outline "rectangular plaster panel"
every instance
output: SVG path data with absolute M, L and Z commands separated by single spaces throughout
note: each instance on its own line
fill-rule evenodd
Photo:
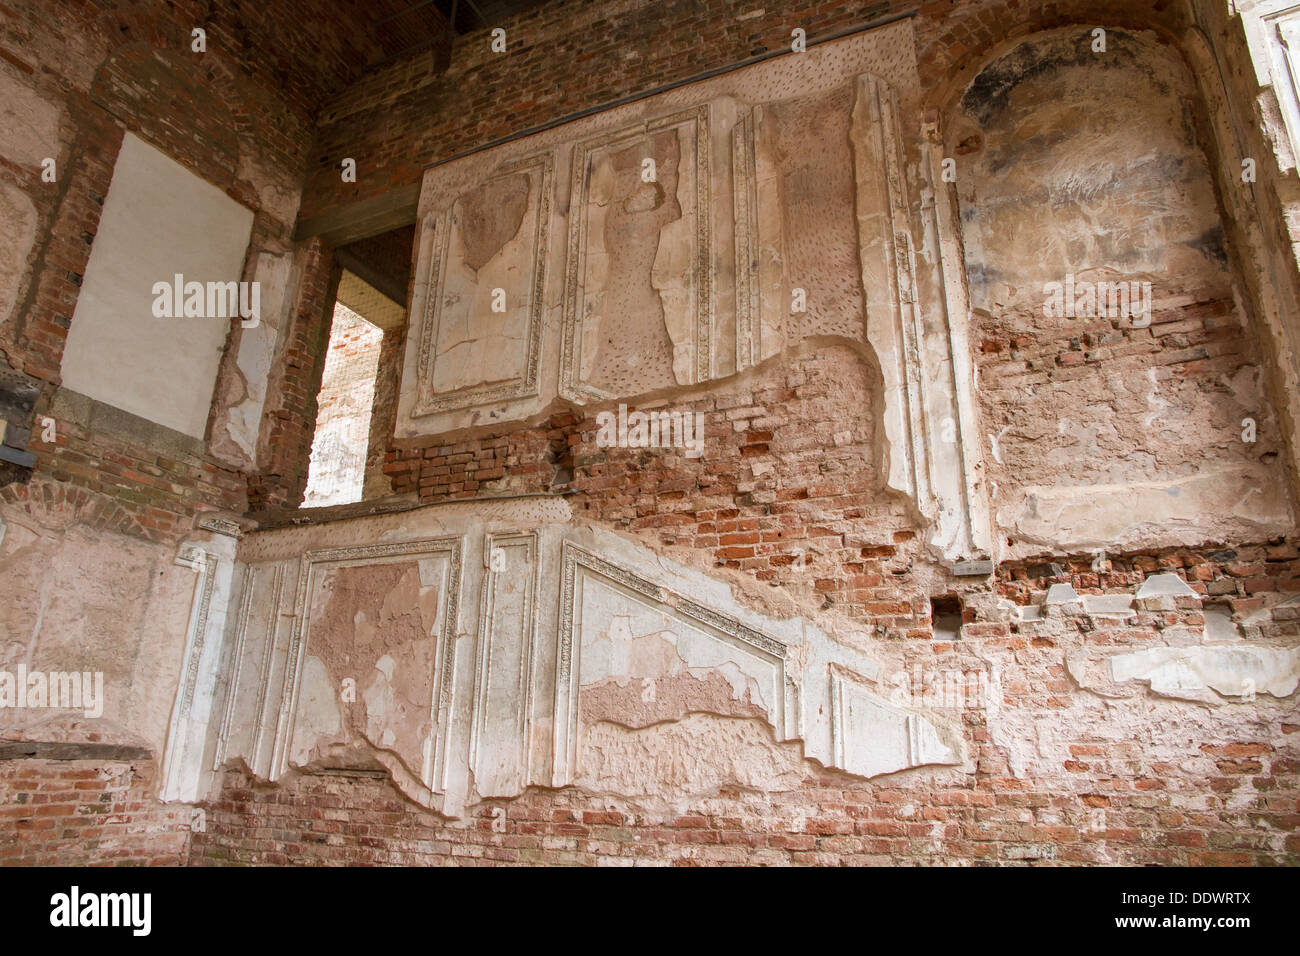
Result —
M 740 118 L 733 130 L 732 151 L 735 226 L 736 336 L 736 371 L 750 367 L 780 352 L 785 343 L 785 318 L 791 305 L 783 255 L 782 209 L 779 202 L 780 172 L 772 151 L 769 124 L 764 123 L 764 106 L 758 105 Z
M 1198 544 L 1208 540 L 1265 540 L 1282 535 L 1293 525 L 1286 487 L 1267 466 L 1250 463 L 1201 469 L 1196 473 L 1174 479 L 1081 485 L 1024 486 L 1023 499 L 997 509 L 998 524 L 1016 536 L 1024 552 L 1045 548 L 1114 551 L 1149 547 L 1153 539 L 1168 544 Z
M 786 644 L 727 615 L 660 586 L 631 571 L 567 542 L 563 548 L 557 686 L 556 786 L 567 784 L 579 773 L 580 740 L 588 726 L 604 720 L 641 728 L 669 719 L 682 719 L 694 709 L 731 716 L 759 717 L 772 725 L 779 739 L 787 739 L 787 713 L 798 710 L 792 685 L 786 680 Z
M 560 391 L 567 397 L 595 401 L 710 379 L 711 297 L 709 145 L 709 110 L 707 105 L 608 133 L 578 144 L 573 151 Z
M 376 750 L 375 758 L 399 775 L 414 777 L 429 789 L 438 789 L 452 693 L 452 670 L 447 666 L 460 608 L 461 539 L 450 537 L 390 544 L 376 544 L 311 551 L 302 556 L 288 657 L 289 667 L 282 692 L 272 767 L 277 776 L 290 766 L 330 757 L 334 745 L 345 750 L 365 741 Z M 353 700 L 338 692 L 350 679 Z
M 268 689 L 282 685 L 287 651 L 286 625 L 292 614 L 293 585 L 297 572 L 296 561 L 243 565 L 242 582 L 234 613 L 235 629 L 231 638 L 231 655 L 226 664 L 227 687 L 225 693 L 225 706 L 213 761 L 213 770 L 220 769 L 229 754 L 242 754 L 254 772 L 269 775 L 270 749 L 279 700 Z
M 253 212 L 128 132 L 124 137 L 72 319 L 62 361 L 62 384 L 80 393 L 194 437 L 204 437 L 218 366 L 231 326 L 230 317 L 157 318 L 154 314 L 154 283 L 172 284 L 177 274 L 187 283 L 231 282 L 240 280 L 253 222 Z
M 537 610 L 538 538 L 536 534 L 489 534 L 485 547 L 486 566 L 482 590 L 471 737 L 474 777 L 480 793 L 487 795 L 512 792 L 528 771 L 534 639 Z
M 849 140 L 854 79 L 869 72 L 913 104 L 919 94 L 910 23 L 898 23 L 646 98 L 426 170 L 420 200 L 421 237 L 396 428 L 398 438 L 434 434 L 537 416 L 559 396 L 586 405 L 727 378 L 809 335 L 863 336 L 852 207 L 854 166 Z M 427 407 L 429 369 L 455 337 L 440 344 L 444 224 L 460 204 L 516 166 L 543 156 L 553 157 L 552 199 L 537 252 L 545 264 L 540 300 L 540 352 L 536 396 L 495 391 L 465 392 L 466 403 Z M 787 340 L 789 285 L 806 284 L 818 309 L 801 315 Z M 761 305 L 755 305 L 748 263 L 756 242 L 759 246 Z M 467 341 L 492 332 L 478 314 L 457 332 Z M 513 249 L 506 257 L 515 276 L 528 272 L 527 250 Z M 466 293 L 480 300 L 487 280 L 467 274 L 477 285 Z M 496 375 L 513 374 L 518 365 L 510 352 Z M 814 276 L 795 275 L 801 263 L 818 270 Z
M 855 774 L 871 777 L 925 764 L 960 764 L 960 747 L 923 716 L 887 702 L 869 691 L 854 679 L 833 671 L 831 682 L 831 715 L 835 765 Z
M 489 179 L 460 195 L 446 212 L 428 219 L 422 237 L 431 251 L 423 318 L 419 329 L 418 397 L 411 414 L 421 416 L 487 403 L 521 398 L 537 394 L 552 194 L 553 154 L 545 153 L 501 166 Z
M 224 632 L 232 603 L 234 568 L 234 541 L 215 535 L 210 542 L 187 542 L 181 546 L 175 563 L 195 571 L 196 579 L 182 664 L 165 747 L 162 792 L 164 799 L 196 800 L 205 781 L 204 755 L 207 741 L 217 723 L 217 675 L 221 665 Z

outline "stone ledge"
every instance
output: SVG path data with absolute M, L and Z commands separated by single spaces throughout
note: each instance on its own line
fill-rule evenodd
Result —
M 125 439 L 166 457 L 176 458 L 185 457 L 203 459 L 207 447 L 204 441 L 107 404 L 67 388 L 60 388 L 54 394 L 48 412 L 52 417 L 73 423 L 89 431 Z

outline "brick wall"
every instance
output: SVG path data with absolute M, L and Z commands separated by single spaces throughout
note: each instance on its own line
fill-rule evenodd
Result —
M 550 416 L 544 427 L 517 429 L 502 435 L 445 440 L 441 439 L 395 440 L 387 453 L 383 472 L 389 476 L 395 494 L 416 493 L 425 502 L 489 495 L 495 491 L 522 493 L 541 493 L 567 490 L 563 464 L 570 460 L 569 447 L 578 419 L 572 412 Z
M 36 472 L 114 498 L 124 508 L 135 513 L 141 527 L 163 535 L 189 526 L 197 505 L 244 510 L 244 480 L 236 473 L 200 455 L 160 454 L 147 443 L 90 431 L 74 422 L 55 417 L 54 441 L 46 443 L 41 423 L 47 416 L 54 390 L 48 385 L 35 407 L 28 450 L 37 456 Z M 10 360 L 23 356 L 23 371 L 38 381 L 57 384 L 64 345 L 124 132 L 100 115 L 88 115 L 73 155 L 64 165 L 64 184 L 56 207 L 48 213 L 53 219 L 42 247 L 28 301 L 19 305 L 20 326 Z
M 907 5 L 881 0 L 764 9 L 746 0 L 641 2 L 588 3 L 583 0 L 561 0 L 506 21 L 508 53 L 492 54 L 488 29 L 457 38 L 448 72 L 440 74 L 427 54 L 400 60 L 364 78 L 322 109 L 320 132 L 302 214 L 309 217 L 333 206 L 418 181 L 423 164 L 567 114 L 786 45 L 795 26 L 803 26 L 810 36 L 858 24 Z M 357 183 L 342 184 L 336 172 L 343 157 L 357 160 Z
M 323 0 L 301 3 L 163 5 L 137 0 L 108 5 L 20 0 L 4 5 L 0 27 L 0 68 L 57 109 L 57 138 L 47 146 L 58 173 L 53 184 L 42 181 L 40 167 L 0 158 L 0 181 L 17 186 L 34 203 L 39 227 L 11 318 L 0 330 L 0 354 L 44 389 L 34 414 L 43 415 L 57 387 L 63 350 L 124 131 L 135 133 L 255 212 L 249 263 L 261 252 L 282 253 L 291 249 L 297 193 L 307 164 L 317 106 L 357 76 L 381 51 L 367 30 L 357 29 L 357 17 L 368 24 L 371 11 L 360 13 Z M 111 495 L 149 520 L 162 521 L 161 512 L 187 517 L 206 491 L 206 505 L 246 510 L 245 493 L 227 486 L 248 480 L 204 456 L 171 464 L 148 451 L 99 436 L 93 443 L 61 421 L 55 445 L 32 444 L 39 472 Z M 301 342 L 291 339 L 281 364 L 290 365 L 285 396 L 274 395 L 267 416 L 304 414 L 308 436 L 291 450 L 291 467 L 273 459 L 267 477 L 252 476 L 256 497 L 298 501 L 305 474 L 321 349 L 302 357 Z M 317 380 L 299 389 L 293 370 L 304 361 Z M 206 51 L 193 51 L 191 31 L 200 26 L 206 33 Z M 271 441 L 282 441 L 295 430 L 280 427 Z M 210 487 L 193 496 L 187 486 L 206 482 Z M 310 276 L 305 292 L 322 293 Z
M 59 190 L 39 189 L 32 183 L 30 194 L 48 231 L 38 239 L 34 254 L 39 267 L 35 272 L 24 303 L 21 299 L 16 311 L 16 335 L 9 347 L 11 364 L 21 360 L 23 371 L 40 379 L 57 381 L 61 357 L 112 172 L 123 137 L 122 130 L 100 117 L 89 117 L 69 155 L 60 158 L 64 172 Z
M 1178 574 L 1204 599 L 1206 606 L 1216 605 L 1242 618 L 1270 608 L 1276 634 L 1300 637 L 1300 606 L 1274 607 L 1280 596 L 1300 594 L 1300 551 L 1295 540 L 1278 539 L 1270 542 L 1226 547 L 1182 548 L 1109 556 L 1099 564 L 1095 555 L 1000 564 L 997 575 L 998 592 L 1020 604 L 1028 604 L 1032 595 L 1058 583 L 1070 583 L 1079 594 L 1136 589 L 1149 574 L 1171 572 Z
M 243 476 L 198 456 L 172 451 L 160 453 L 143 442 L 100 433 L 66 421 L 56 421 L 56 441 L 48 444 L 39 440 L 39 430 L 30 447 L 37 457 L 37 484 L 63 483 L 74 489 L 111 500 L 115 506 L 132 517 L 129 532 L 157 540 L 168 540 L 192 528 L 195 512 L 217 508 L 243 512 L 245 505 L 245 482 Z M 4 499 L 11 500 L 23 494 L 17 485 L 3 488 Z
M 192 862 L 745 862 L 806 863 L 1035 861 L 1190 864 L 1300 862 L 1300 722 L 1226 708 L 1214 740 L 1171 756 L 1153 728 L 1145 738 L 1069 729 L 1077 694 L 1061 662 L 1063 644 L 1142 645 L 1166 626 L 1200 625 L 1199 611 L 1143 615 L 1098 634 L 1075 621 L 1048 635 L 981 618 L 970 605 L 961 641 L 933 639 L 928 599 L 961 583 L 914 573 L 919 546 L 905 502 L 881 489 L 867 460 L 877 446 L 862 365 L 846 350 L 824 349 L 746 374 L 735 386 L 681 396 L 671 409 L 705 414 L 706 454 L 598 447 L 595 410 L 556 413 L 532 428 L 393 444 L 385 468 L 395 488 L 430 502 L 497 493 L 566 492 L 580 518 L 640 535 L 676 557 L 784 588 L 805 611 L 832 610 L 903 639 L 907 661 L 963 670 L 994 654 L 1015 664 L 1002 690 L 1019 719 L 1058 727 L 1069 756 L 1017 774 L 977 711 L 961 714 L 977 772 L 916 771 L 871 784 L 811 768 L 801 788 L 772 796 L 723 791 L 684 817 L 564 789 L 477 808 L 471 821 L 449 822 L 404 801 L 380 775 L 309 773 L 266 788 L 231 770 L 189 857 Z M 31 377 L 52 386 L 124 128 L 166 145 L 177 159 L 255 209 L 254 247 L 289 250 L 293 221 L 261 203 L 269 183 L 247 171 L 265 166 L 308 178 L 303 216 L 418 181 L 423 163 L 558 116 L 784 45 L 796 24 L 815 37 L 901 8 L 886 1 L 760 9 L 748 1 L 591 4 L 569 0 L 507 22 L 511 54 L 489 55 L 485 32 L 459 39 L 448 74 L 433 74 L 426 54 L 399 61 L 346 88 L 370 52 L 328 5 L 304 17 L 298 4 L 218 6 L 208 14 L 212 69 L 173 81 L 195 12 L 188 6 L 117 4 L 112 11 L 60 3 L 60 17 L 26 3 L 0 26 L 0 69 L 18 72 L 67 109 L 59 130 L 59 183 L 47 188 L 28 170 L 0 160 L 0 175 L 33 197 L 42 226 L 12 327 L 3 330 L 0 349 Z M 61 422 L 56 443 L 36 443 L 38 480 L 0 493 L 15 508 L 58 499 L 91 523 L 153 538 L 180 532 L 198 505 L 244 510 L 245 480 L 251 507 L 296 506 L 303 494 L 337 270 L 327 247 L 314 240 L 296 248 L 301 282 L 272 378 L 260 441 L 262 473 L 248 477 L 201 458 L 173 458 Z M 155 805 L 153 762 L 0 761 L 0 862 L 181 862 L 187 857 L 186 810 Z M 1088 589 L 1130 589 L 1152 570 L 1175 569 L 1208 597 L 1246 615 L 1297 588 L 1300 566 L 1294 541 L 1121 555 L 1094 573 L 1091 554 L 1001 566 L 997 589 L 1020 604 L 1058 580 Z M 978 348 L 992 389 L 1021 390 L 1013 375 L 1068 375 L 1101 361 L 1163 364 L 1194 373 L 1235 368 L 1236 348 L 1222 321 L 1229 300 L 1220 296 L 1158 319 L 1149 332 L 1020 339 L 991 325 Z M 1026 12 L 1017 1 L 923 3 L 916 21 L 922 74 L 932 100 L 1008 34 L 1068 21 L 1143 23 L 1160 3 L 1065 2 Z M 210 84 L 230 106 L 185 120 Z M 1269 633 L 1294 638 L 1300 624 L 1278 607 Z M 339 182 L 338 159 L 357 158 L 358 183 Z M 255 36 L 276 36 L 273 51 L 254 50 Z M 82 52 L 64 34 L 92 37 Z
M 313 238 L 299 254 L 303 268 L 292 317 L 284 337 L 280 360 L 271 370 L 268 381 L 268 398 L 259 435 L 259 460 L 266 463 L 260 474 L 249 477 L 249 510 L 299 506 L 305 490 L 321 380 L 340 270 L 334 265 L 329 248 Z
M 112 531 L 161 543 L 157 552 L 165 569 L 176 538 L 190 530 L 197 509 L 247 510 L 248 476 L 132 425 L 126 432 L 89 427 L 57 410 L 62 355 L 125 131 L 133 132 L 254 211 L 249 257 L 291 251 L 297 195 L 312 137 L 312 115 L 319 103 L 360 72 L 373 51 L 351 18 L 358 15 L 325 1 L 254 4 L 161 4 L 147 0 L 89 4 L 70 0 L 4 0 L 0 8 L 0 82 L 22 85 L 47 106 L 54 118 L 50 136 L 18 110 L 0 142 L 0 185 L 30 200 L 35 217 L 34 242 L 18 266 L 13 310 L 0 318 L 0 376 L 8 385 L 15 369 L 38 398 L 12 426 L 32 437 L 26 448 L 37 456 L 34 474 L 6 473 L 0 496 L 12 557 L 34 533 L 77 531 L 68 551 L 91 554 L 88 544 Z M 0 864 L 182 863 L 187 855 L 189 807 L 157 804 L 158 767 L 153 759 L 0 760 Z M 108 607 L 86 610 L 77 633 L 58 635 L 107 655 L 124 654 L 168 695 L 167 672 L 149 672 L 152 648 L 94 645 Z M 296 391 L 290 374 L 289 397 L 272 404 L 272 412 L 315 406 L 315 385 Z M 55 159 L 56 178 L 48 183 L 30 152 Z M 207 30 L 207 53 L 191 52 L 191 28 Z M 44 441 L 41 418 L 55 418 L 55 439 Z M 316 360 L 292 353 L 276 366 Z M 32 596 L 10 594 L 9 611 Z M 142 584 L 138 576 L 123 584 L 125 594 Z M 305 474 L 305 455 L 289 471 Z M 312 415 L 304 419 L 309 444 Z M 35 571 L 19 582 L 29 588 Z
M 179 865 L 187 860 L 192 809 L 187 805 L 159 805 L 152 795 L 156 787 L 157 764 L 149 758 L 135 761 L 83 759 L 64 760 L 20 759 L 0 761 L 0 865 L 72 866 L 79 865 Z
M 597 410 L 555 414 L 543 426 L 453 442 L 396 441 L 386 466 L 396 492 L 417 492 L 423 502 L 500 493 L 568 492 L 577 517 L 642 535 L 691 564 L 704 555 L 710 567 L 736 570 L 768 584 L 792 587 L 811 607 L 831 608 L 882 628 L 891 636 L 905 636 L 928 618 L 928 599 L 908 571 L 919 545 L 902 498 L 881 489 L 873 463 L 873 420 L 867 366 L 848 349 L 832 348 L 772 363 L 739 379 L 739 384 L 685 394 L 671 403 L 630 407 L 704 415 L 704 451 L 698 458 L 688 457 L 683 448 L 599 448 Z
M 404 354 L 407 324 L 384 330 L 379 349 L 379 368 L 374 384 L 374 397 L 367 441 L 363 495 L 365 499 L 383 498 L 393 493 L 392 484 L 384 469 L 389 457 L 389 447 L 394 433 L 400 389 L 400 373 Z
M 1067 652 L 1141 649 L 1155 642 L 1166 628 L 1202 627 L 1205 617 L 1194 599 L 1173 610 L 1135 608 L 1127 619 L 1099 622 L 1079 613 L 1021 625 L 983 618 L 987 605 L 969 605 L 960 638 L 906 641 L 905 668 L 914 674 L 981 670 L 999 664 L 995 707 L 938 705 L 966 737 L 974 772 L 922 768 L 867 783 L 806 762 L 803 783 L 787 792 L 757 793 L 730 789 L 700 795 L 683 811 L 668 810 L 650 800 L 534 788 L 515 800 L 485 802 L 454 821 L 414 805 L 395 790 L 383 772 L 327 771 L 295 775 L 273 787 L 230 769 L 208 809 L 208 831 L 195 835 L 190 861 L 194 865 L 299 863 L 432 865 L 971 864 L 1264 865 L 1300 863 L 1300 720 L 1286 703 L 1214 709 L 1163 700 L 1138 689 L 1105 704 L 1080 690 L 1062 662 Z M 1004 565 L 997 574 L 998 590 L 1020 604 L 1054 583 L 1069 582 L 1082 592 L 1132 592 L 1151 573 L 1178 572 L 1199 593 L 1244 613 L 1257 608 L 1247 581 L 1289 586 L 1300 553 L 1294 540 L 1229 549 L 1173 549 L 1116 556 L 1092 571 L 1093 555 Z M 1038 754 L 1016 754 L 999 735 L 1007 725 L 1041 731 Z M 1295 640 L 1300 622 L 1283 613 L 1263 633 Z M 922 676 L 913 692 L 929 693 L 931 677 Z
M 902 0 L 857 0 L 841 3 L 761 4 L 746 0 L 667 0 L 650 4 L 632 0 L 595 4 L 582 0 L 560 0 L 502 22 L 508 45 L 506 54 L 491 54 L 488 29 L 457 38 L 448 70 L 441 74 L 427 53 L 405 58 L 363 76 L 323 108 L 302 213 L 306 216 L 419 181 L 422 165 L 556 118 L 770 51 L 788 49 L 793 28 L 801 26 L 812 39 L 916 8 L 918 63 L 925 86 L 936 90 L 1007 37 L 1066 23 L 1178 26 L 1183 12 L 1160 0 L 1070 0 L 1043 5 L 1009 0 L 931 0 L 919 4 Z M 336 171 L 343 156 L 357 159 L 357 183 L 342 183 Z
M 1263 726 L 1239 742 L 1206 748 L 1176 765 L 1152 758 L 1141 740 L 1106 747 L 1076 744 L 1077 758 L 1051 779 L 1014 778 L 993 759 L 971 781 L 932 784 L 908 781 L 866 784 L 829 772 L 814 773 L 799 790 L 767 796 L 724 790 L 687 814 L 653 814 L 607 796 L 593 797 L 574 790 L 531 790 L 517 800 L 484 804 L 467 820 L 450 822 L 403 799 L 382 774 L 326 773 L 303 775 L 274 788 L 258 785 L 241 772 L 229 771 L 209 812 L 206 832 L 194 834 L 190 864 L 479 865 L 676 865 L 761 864 L 798 865 L 1099 863 L 1123 865 L 1259 865 L 1300 862 L 1300 761 L 1296 757 L 1300 723 Z

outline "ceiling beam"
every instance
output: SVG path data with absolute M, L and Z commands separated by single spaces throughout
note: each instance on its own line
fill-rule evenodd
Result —
M 344 245 L 412 224 L 416 221 L 420 187 L 418 182 L 376 196 L 346 204 L 309 218 L 298 220 L 294 233 L 295 242 L 318 237 L 327 244 L 335 247 Z

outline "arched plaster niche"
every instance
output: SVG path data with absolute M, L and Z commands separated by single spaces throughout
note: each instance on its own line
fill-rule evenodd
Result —
M 1149 33 L 1107 30 L 1105 52 L 1094 52 L 1094 28 L 1078 26 L 1037 33 L 990 59 L 946 111 L 945 153 L 955 157 L 983 433 L 996 517 L 1009 557 L 1049 551 L 1191 544 L 1213 539 L 1255 540 L 1285 531 L 1291 523 L 1276 419 L 1266 399 L 1257 339 L 1240 307 L 1241 290 L 1228 256 L 1214 184 L 1195 122 L 1198 105 L 1193 78 L 1180 57 Z

